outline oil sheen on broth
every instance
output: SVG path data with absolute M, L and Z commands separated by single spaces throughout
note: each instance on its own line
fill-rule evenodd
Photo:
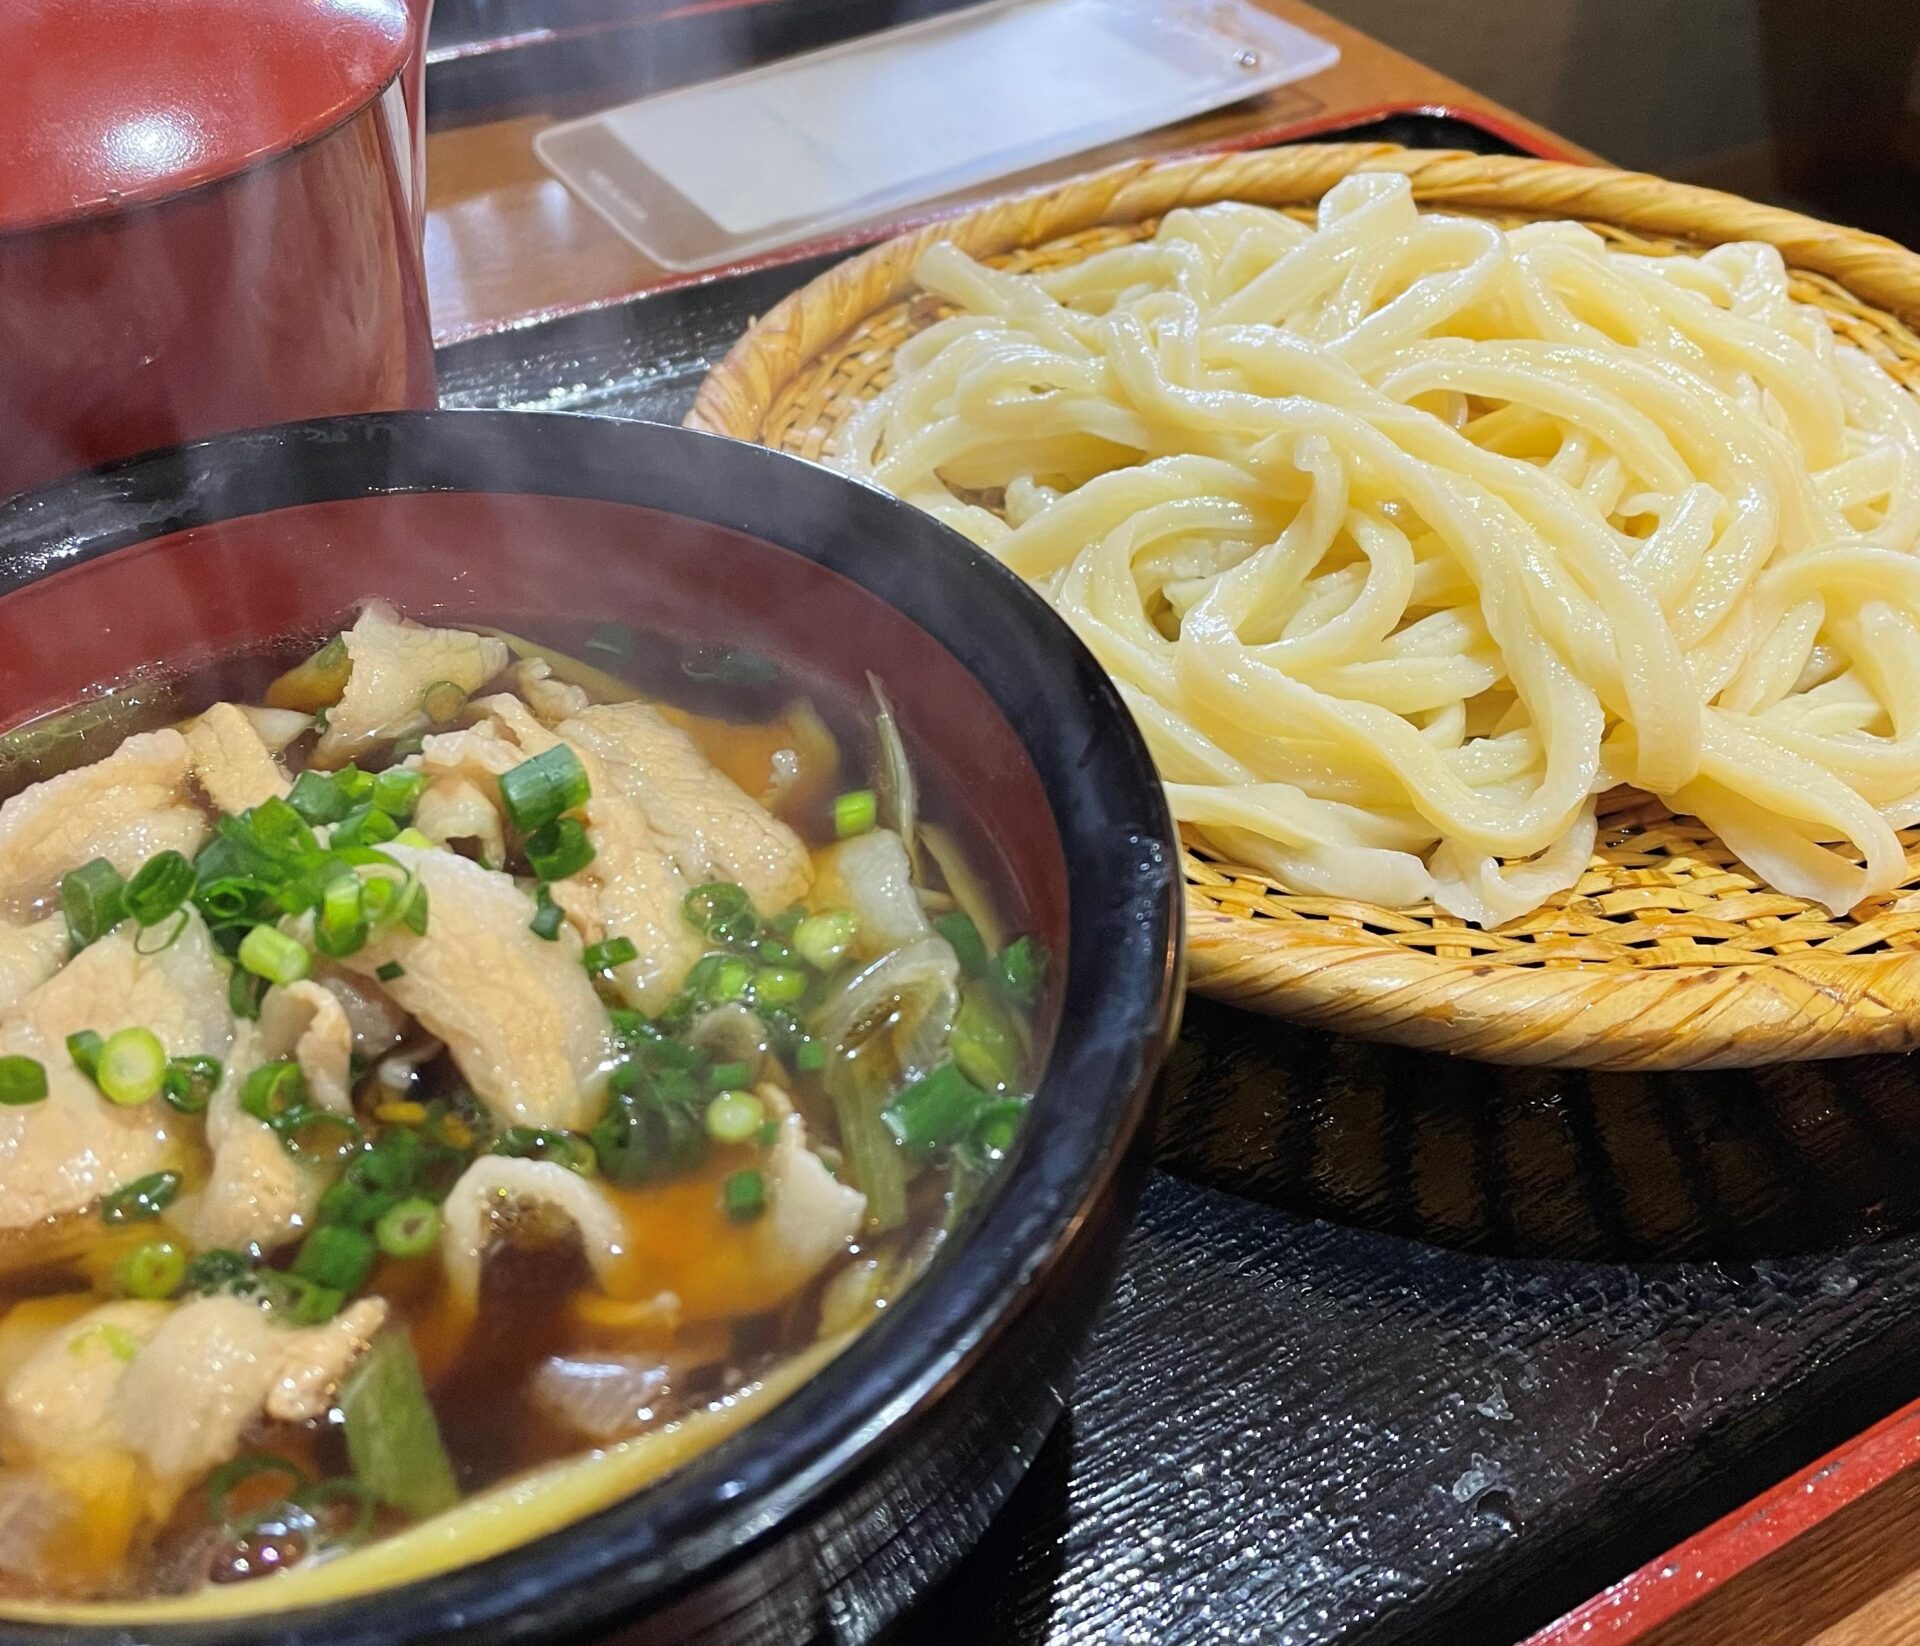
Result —
M 921 808 L 883 685 L 857 712 L 757 656 L 581 626 L 562 654 L 507 634 L 418 625 L 376 600 L 310 656 L 230 661 L 169 692 L 109 697 L 5 740 L 13 793 L 0 828 L 0 1599 L 133 1597 L 248 1580 L 343 1554 L 528 1469 L 678 1421 L 857 1331 L 921 1269 L 1014 1140 L 1040 1057 L 1032 1026 L 1047 959 L 1033 939 L 1012 935 L 949 831 Z

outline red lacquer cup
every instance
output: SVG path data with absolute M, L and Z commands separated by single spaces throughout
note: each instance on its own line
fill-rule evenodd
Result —
M 12 492 L 85 466 L 202 434 L 316 415 L 432 406 L 435 386 L 421 241 L 423 179 L 420 59 L 430 0 L 128 0 L 12 0 L 0 9 L 0 65 L 11 65 L 12 83 L 0 105 L 0 492 Z

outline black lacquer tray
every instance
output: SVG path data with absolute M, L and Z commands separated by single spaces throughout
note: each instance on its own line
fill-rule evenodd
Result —
M 1502 1069 L 1338 1039 L 1194 1000 L 1169 1075 L 1159 1163 L 1113 1299 L 1084 1359 L 1070 1409 L 1007 1510 L 957 1574 L 893 1628 L 890 1643 L 1149 1645 L 1232 1640 L 1306 1646 L 1511 1643 L 1920 1391 L 1920 1101 L 1908 1059 L 1878 1059 L 1712 1075 L 1626 1077 Z M 448 405 L 567 409 L 677 422 L 705 371 L 754 315 L 827 264 L 825 258 L 781 265 L 449 347 L 439 358 Z M 1329 135 L 1501 152 L 1504 141 L 1450 115 L 1405 114 Z

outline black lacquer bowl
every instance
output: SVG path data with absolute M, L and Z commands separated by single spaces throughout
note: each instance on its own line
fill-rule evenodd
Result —
M 0 1637 L 39 1642 L 471 1642 L 589 1640 L 621 1627 L 621 1641 L 864 1639 L 959 1557 L 1004 1499 L 1058 1412 L 1072 1355 L 1107 1287 L 1144 1166 L 1151 1087 L 1176 1019 L 1181 977 L 1179 864 L 1164 799 L 1131 721 L 1097 665 L 1034 593 L 959 537 L 886 494 L 775 453 L 665 426 L 521 413 L 433 412 L 345 418 L 222 437 L 122 463 L 0 505 L 0 724 L 15 726 L 152 665 L 192 666 L 293 633 L 318 633 L 363 594 L 385 594 L 413 615 L 528 625 L 620 618 L 702 645 L 746 646 L 788 661 L 826 690 L 863 691 L 868 668 L 885 676 L 923 783 L 997 889 L 1014 926 L 1038 932 L 1058 958 L 1044 1015 L 1052 1047 L 1026 1132 L 993 1191 L 916 1286 L 824 1371 L 768 1414 L 655 1486 L 502 1554 L 370 1593 L 284 1611 L 264 1581 L 257 1616 L 159 1621 L 133 1613 L 0 1622 Z

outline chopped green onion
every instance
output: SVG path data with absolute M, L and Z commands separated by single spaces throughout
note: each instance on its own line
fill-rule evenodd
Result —
M 171 1240 L 157 1240 L 140 1245 L 127 1254 L 118 1265 L 117 1278 L 119 1289 L 131 1298 L 158 1301 L 170 1298 L 180 1289 L 187 1276 L 188 1262 L 183 1248 Z
M 336 1316 L 345 1302 L 346 1292 L 293 1273 L 266 1269 L 259 1274 L 260 1289 L 275 1310 L 284 1310 L 295 1324 L 311 1326 L 323 1324 Z
M 291 1267 L 292 1274 L 350 1295 L 364 1285 L 371 1272 L 378 1250 L 375 1237 L 361 1230 L 338 1225 L 322 1224 L 307 1235 Z
M 779 1122 L 768 1118 L 762 1125 L 757 1135 L 757 1143 L 764 1148 L 770 1148 L 777 1142 L 780 1129 Z
M 334 1159 L 345 1159 L 359 1149 L 363 1136 L 358 1121 L 352 1116 L 301 1101 L 275 1115 L 268 1123 L 287 1151 L 298 1156 L 327 1156 Z
M 548 886 L 543 883 L 537 887 L 535 896 L 536 912 L 529 926 L 536 936 L 548 941 L 556 941 L 564 920 L 564 911 L 553 901 Z
M 869 832 L 876 826 L 878 815 L 878 799 L 873 790 L 857 790 L 838 795 L 833 806 L 833 820 L 835 833 L 838 838 L 845 839 Z
M 583 806 L 591 795 L 590 781 L 575 752 L 562 742 L 505 772 L 498 781 L 502 804 L 516 830 L 529 836 L 565 813 Z
M 40 1102 L 48 1096 L 48 1083 L 45 1067 L 37 1059 L 22 1055 L 0 1056 L 0 1106 L 24 1106 Z
M 287 797 L 288 802 L 311 826 L 338 823 L 352 808 L 353 800 L 340 776 L 331 776 L 309 769 L 301 772 L 295 780 Z
M 807 964 L 822 972 L 831 971 L 847 956 L 856 934 L 857 922 L 850 910 L 835 910 L 809 916 L 801 921 L 792 934 L 793 947 Z
M 373 807 L 398 822 L 403 822 L 410 818 L 425 787 L 425 773 L 395 766 L 382 771 L 376 776 L 370 800 Z
M 440 1231 L 440 1215 L 433 1202 L 416 1196 L 400 1202 L 387 1210 L 376 1222 L 374 1232 L 379 1251 L 397 1260 L 422 1257 L 434 1248 Z
M 367 931 L 361 880 L 350 871 L 330 881 L 322 894 L 314 928 L 315 947 L 323 954 L 337 958 L 357 953 L 366 943 Z
M 746 960 L 735 957 L 722 957 L 717 965 L 713 967 L 705 980 L 703 992 L 708 999 L 715 1002 L 725 1002 L 743 999 L 751 988 L 754 978 L 754 968 Z
M 253 1266 L 246 1254 L 227 1248 L 213 1248 L 198 1255 L 188 1265 L 184 1276 L 186 1289 L 193 1292 L 208 1294 L 236 1289 L 250 1283 L 253 1275 Z
M 516 1126 L 509 1128 L 493 1143 L 489 1152 L 496 1155 L 552 1161 L 583 1176 L 592 1171 L 596 1163 L 596 1149 L 587 1139 L 563 1130 Z
M 585 969 L 590 973 L 610 971 L 639 957 L 637 947 L 628 937 L 618 936 L 585 947 L 582 958 Z
M 398 961 L 389 961 L 379 966 L 374 973 L 377 980 L 384 983 L 394 981 L 405 975 L 405 967 Z
M 334 780 L 353 805 L 368 802 L 373 792 L 375 781 L 374 774 L 364 771 L 355 765 L 351 764 L 334 773 Z
M 244 969 L 275 984 L 288 984 L 305 978 L 310 971 L 311 959 L 305 946 L 265 923 L 252 927 L 240 943 L 236 958 Z
M 1001 988 L 1016 1004 L 1027 1006 L 1037 1001 L 1045 985 L 1048 962 L 1046 951 L 1031 937 L 1024 936 L 1007 945 L 994 963 L 994 975 Z
M 826 1067 L 826 1049 L 823 1043 L 809 1036 L 802 1039 L 794 1050 L 794 1067 L 801 1072 L 818 1073 Z
M 145 1103 L 160 1093 L 165 1080 L 167 1057 L 162 1043 L 149 1029 L 130 1027 L 118 1031 L 106 1039 L 99 1051 L 93 1077 L 102 1094 L 117 1105 L 132 1106 Z
M 726 882 L 709 882 L 696 887 L 687 893 L 682 902 L 683 916 L 697 931 L 723 944 L 749 943 L 757 934 L 759 924 L 747 892 L 739 885 Z
M 963 970 L 968 976 L 985 976 L 989 970 L 990 958 L 984 939 L 973 919 L 963 911 L 956 910 L 933 920 L 934 928 L 952 947 Z
M 209 1056 L 185 1056 L 169 1059 L 163 1083 L 163 1093 L 168 1104 L 182 1114 L 196 1114 L 204 1112 L 222 1077 L 223 1066 L 220 1060 Z
M 124 911 L 143 927 L 157 925 L 180 909 L 195 885 L 195 871 L 185 856 L 177 851 L 169 850 L 157 854 L 146 862 L 125 885 L 122 895 Z
M 416 878 L 409 880 L 401 895 L 398 905 L 398 920 L 416 935 L 425 935 L 428 929 L 429 901 L 428 891 L 424 883 Z
M 722 1203 L 729 1221 L 746 1222 L 759 1218 L 766 1209 L 766 1188 L 763 1175 L 753 1168 L 732 1173 L 726 1180 L 722 1192 Z
M 755 1003 L 764 1006 L 788 1006 L 799 1002 L 808 990 L 808 979 L 806 974 L 796 969 L 784 967 L 763 967 L 753 974 L 751 986 Z
M 763 1102 L 751 1091 L 735 1089 L 723 1091 L 708 1104 L 704 1117 L 707 1134 L 721 1144 L 745 1144 L 757 1134 L 767 1118 Z
M 966 1145 L 989 1163 L 996 1161 L 1008 1152 L 1016 1139 L 1027 1108 L 1026 1099 L 1012 1098 L 988 1104 L 976 1118 Z
M 228 982 L 228 1000 L 230 1009 L 236 1017 L 247 1020 L 258 1019 L 261 1000 L 267 986 L 266 980 L 255 976 L 243 968 L 235 966 L 231 971 Z
M 339 1400 L 348 1456 L 354 1477 L 378 1501 L 416 1518 L 434 1514 L 458 1501 L 459 1491 L 410 1341 L 404 1329 L 383 1331 L 341 1389 Z
M 594 860 L 595 852 L 580 821 L 571 817 L 561 817 L 539 829 L 526 842 L 526 854 L 529 865 L 542 882 L 564 879 L 577 873 Z
M 331 842 L 336 849 L 376 847 L 394 840 L 401 828 L 392 816 L 365 801 L 356 807 L 335 826 Z
M 89 1029 L 74 1032 L 66 1037 L 66 1045 L 71 1059 L 75 1066 L 90 1080 L 95 1079 L 100 1053 L 104 1045 L 104 1038 L 97 1032 Z
M 73 950 L 77 952 L 105 935 L 125 916 L 124 896 L 125 883 L 118 871 L 105 858 L 97 858 L 63 876 L 60 882 L 61 903 Z
M 436 726 L 451 723 L 459 714 L 467 701 L 467 692 L 456 683 L 444 679 L 430 684 L 425 688 L 420 701 L 420 709 Z
M 888 1128 L 911 1153 L 922 1158 L 963 1138 L 988 1104 L 988 1095 L 970 1081 L 955 1063 L 946 1063 L 909 1085 L 887 1104 L 881 1114 Z
M 105 1197 L 101 1204 L 101 1218 L 106 1223 L 114 1226 L 155 1219 L 174 1200 L 181 1185 L 180 1174 L 170 1171 L 161 1171 L 138 1178 Z
M 416 828 L 409 826 L 400 830 L 394 838 L 393 844 L 406 846 L 421 850 L 434 849 L 435 843 Z
M 747 1061 L 731 1061 L 713 1065 L 707 1071 L 706 1082 L 710 1090 L 719 1091 L 745 1086 L 753 1074 L 753 1065 Z
M 173 945 L 185 931 L 190 916 L 185 906 L 174 910 L 171 916 L 162 923 L 151 926 L 143 926 L 134 939 L 134 951 L 143 957 L 162 953 Z
M 226 1463 L 209 1477 L 207 1484 L 209 1515 L 216 1525 L 227 1525 L 234 1520 L 233 1491 L 241 1483 L 267 1475 L 281 1476 L 288 1484 L 281 1498 L 290 1499 L 311 1488 L 309 1477 L 295 1464 L 281 1457 L 269 1454 L 244 1454 Z
M 1025 1063 L 1025 1048 L 1013 1023 L 984 983 L 970 981 L 962 991 L 949 1042 L 959 1069 L 974 1083 L 991 1092 L 1003 1092 L 1019 1084 Z
M 255 1118 L 268 1122 L 306 1102 L 305 1082 L 297 1062 L 286 1059 L 260 1065 L 248 1074 L 241 1088 L 239 1099 L 240 1108 Z

